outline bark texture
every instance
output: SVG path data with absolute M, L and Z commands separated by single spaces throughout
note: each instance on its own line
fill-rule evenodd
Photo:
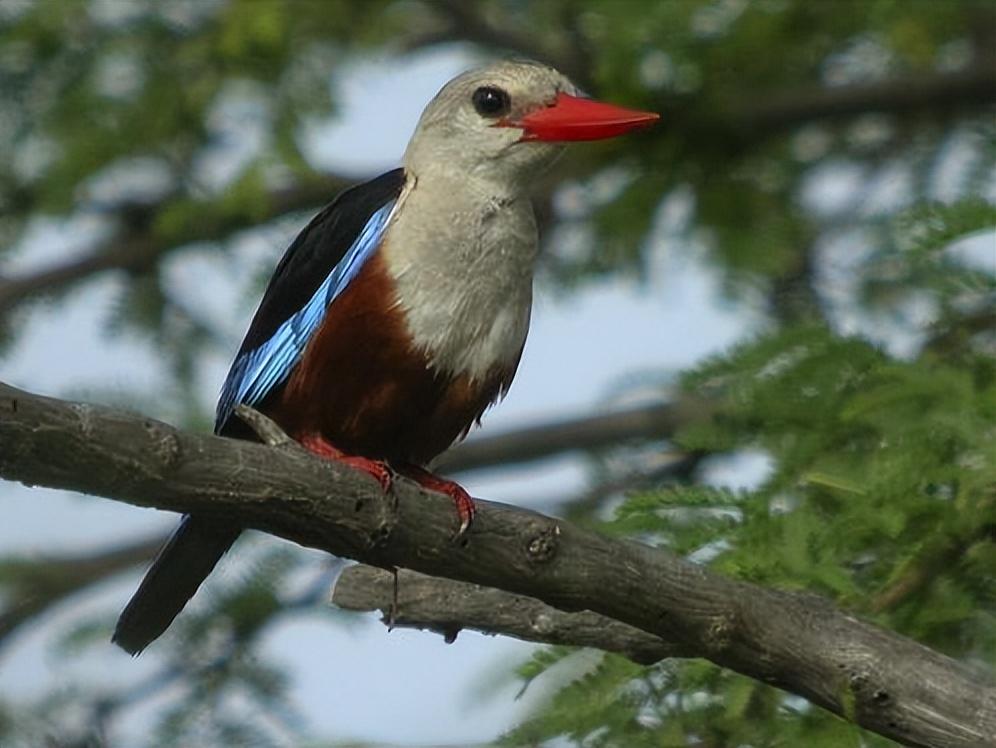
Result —
M 391 628 L 411 628 L 433 631 L 452 643 L 462 629 L 472 629 L 486 634 L 511 636 L 523 640 L 542 643 L 590 647 L 621 654 L 640 664 L 650 664 L 669 657 L 695 656 L 676 643 L 668 642 L 654 635 L 591 611 L 564 612 L 533 598 L 479 585 L 434 577 L 405 569 L 393 572 L 361 564 L 345 568 L 333 588 L 332 602 L 343 609 L 364 612 L 381 609 L 384 623 Z

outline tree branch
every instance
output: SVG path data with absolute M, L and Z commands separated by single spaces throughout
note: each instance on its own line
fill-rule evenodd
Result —
M 640 664 L 650 664 L 669 657 L 694 656 L 679 645 L 623 623 L 589 611 L 569 613 L 556 609 L 536 599 L 483 586 L 434 577 L 403 569 L 398 571 L 396 602 L 394 573 L 366 565 L 354 565 L 343 570 L 333 589 L 332 602 L 343 609 L 364 612 L 380 609 L 384 614 L 384 622 L 391 627 L 410 628 L 433 631 L 453 642 L 461 629 L 472 629 L 487 634 L 499 634 L 533 642 L 590 647 L 618 653 Z
M 446 453 L 440 461 L 448 472 L 459 472 L 500 465 L 506 466 L 538 460 L 567 451 L 591 449 L 639 440 L 667 438 L 689 418 L 705 418 L 711 411 L 711 405 L 705 404 L 700 408 L 691 401 L 680 401 L 674 404 L 656 404 L 581 418 L 556 420 L 489 436 L 473 438 Z M 5 591 L 5 603 L 0 608 L 0 648 L 7 644 L 18 629 L 82 589 L 139 564 L 147 564 L 169 537 L 165 534 L 119 549 L 34 559 L 0 558 L 0 585 Z M 663 475 L 692 469 L 700 456 L 676 454 L 663 471 L 598 486 L 571 502 L 590 509 L 605 493 L 622 490 L 636 483 L 662 480 Z M 276 446 L 289 439 L 282 431 L 276 434 L 269 430 L 277 426 L 268 420 L 259 421 L 257 411 L 247 409 L 238 413 L 256 430 L 262 441 Z
M 581 451 L 615 446 L 628 441 L 667 438 L 687 424 L 708 419 L 715 409 L 715 405 L 704 400 L 687 398 L 668 403 L 659 403 L 597 415 L 553 421 L 466 441 L 446 452 L 438 461 L 438 468 L 448 472 L 459 472 L 498 465 L 536 461 L 567 451 Z
M 221 240 L 241 229 L 268 221 L 290 212 L 310 208 L 328 201 L 338 192 L 353 181 L 339 176 L 317 176 L 288 187 L 277 189 L 241 209 L 233 209 L 223 198 L 191 204 L 184 228 L 164 238 L 158 235 L 153 227 L 169 218 L 170 212 L 176 208 L 176 200 L 165 200 L 159 204 L 138 209 L 125 204 L 117 211 L 124 227 L 94 249 L 84 255 L 12 277 L 0 277 L 0 317 L 25 299 L 64 289 L 97 273 L 111 270 L 146 271 L 171 251 L 193 242 Z
M 505 23 L 496 23 L 481 11 L 481 6 L 459 0 L 434 0 L 426 5 L 439 19 L 437 27 L 416 33 L 401 41 L 400 48 L 406 52 L 447 43 L 470 42 L 501 53 L 514 55 L 547 63 L 555 67 L 583 88 L 588 89 L 592 84 L 590 58 L 581 54 L 573 37 L 569 38 L 570 44 L 553 45 L 543 42 L 538 34 L 515 30 L 512 16 L 506 16 Z
M 890 78 L 879 81 L 830 87 L 813 86 L 764 94 L 756 92 L 748 98 L 731 102 L 728 111 L 730 125 L 745 132 L 759 131 L 770 134 L 820 120 L 848 117 L 871 113 L 882 113 L 902 115 L 933 111 L 948 114 L 959 108 L 982 108 L 996 104 L 996 67 L 979 63 L 960 70 Z
M 659 550 L 624 540 L 614 540 L 534 512 L 480 500 L 475 521 L 460 545 L 450 542 L 457 520 L 450 500 L 400 479 L 388 496 L 362 473 L 292 450 L 180 431 L 160 422 L 100 407 L 39 397 L 0 384 L 0 477 L 29 484 L 81 491 L 137 505 L 217 517 L 382 568 L 402 567 L 533 597 L 564 611 L 590 610 L 652 634 L 719 665 L 788 690 L 880 734 L 914 746 L 977 746 L 996 743 L 996 689 L 968 667 L 903 637 L 860 620 L 811 595 L 769 589 L 732 580 Z

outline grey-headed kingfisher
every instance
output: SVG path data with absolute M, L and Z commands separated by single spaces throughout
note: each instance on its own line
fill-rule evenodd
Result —
M 609 138 L 652 123 L 659 115 L 626 109 L 582 97 L 570 81 L 554 69 L 531 61 L 505 61 L 462 74 L 445 85 L 424 110 L 404 155 L 403 166 L 341 193 L 300 232 L 277 266 L 224 383 L 217 408 L 215 433 L 253 439 L 253 433 L 232 413 L 238 403 L 256 407 L 312 452 L 369 473 L 387 489 L 395 472 L 454 498 L 462 533 L 473 519 L 474 503 L 463 487 L 428 472 L 427 464 L 459 438 L 508 390 L 523 350 L 529 323 L 538 234 L 528 188 L 568 142 Z M 241 532 L 241 527 L 193 515 L 186 517 L 156 559 L 118 621 L 113 640 L 135 655 L 163 633 Z

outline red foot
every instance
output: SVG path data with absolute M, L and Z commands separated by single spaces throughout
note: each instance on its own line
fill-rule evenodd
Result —
M 309 451 L 322 458 L 348 465 L 370 475 L 381 485 L 382 489 L 386 492 L 390 489 L 393 481 L 393 474 L 386 462 L 361 456 L 347 454 L 330 443 L 320 435 L 311 433 L 299 436 L 298 441 Z
M 460 521 L 460 525 L 455 538 L 460 538 L 470 526 L 475 514 L 475 505 L 473 499 L 465 489 L 455 482 L 438 476 L 418 466 L 410 464 L 404 464 L 398 468 L 400 473 L 413 480 L 426 489 L 445 494 L 453 500 Z

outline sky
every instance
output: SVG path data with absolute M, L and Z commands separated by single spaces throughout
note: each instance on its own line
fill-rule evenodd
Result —
M 355 616 L 354 626 L 333 626 L 308 617 L 275 627 L 263 644 L 294 670 L 293 700 L 317 735 L 403 745 L 454 745 L 491 740 L 543 700 L 553 683 L 540 682 L 517 701 L 518 683 L 508 677 L 509 664 L 527 659 L 533 645 L 465 632 L 450 646 L 435 634 L 397 630 L 389 633 L 373 615 Z M 588 413 L 611 407 L 614 393 L 635 375 L 677 371 L 720 351 L 762 323 L 753 312 L 727 304 L 696 249 L 669 243 L 665 232 L 657 232 L 649 249 L 655 261 L 648 283 L 608 279 L 556 298 L 540 285 L 537 290 L 532 327 L 517 378 L 507 399 L 485 418 L 482 436 L 557 417 Z M 70 292 L 64 301 L 34 310 L 11 355 L 0 363 L 0 380 L 43 394 L 70 396 L 81 392 L 154 391 L 165 384 L 154 344 L 134 337 L 108 338 L 105 325 L 121 278 L 100 277 Z M 462 48 L 448 48 L 399 61 L 371 60 L 338 72 L 336 94 L 342 108 L 334 121 L 316 121 L 302 134 L 305 150 L 317 165 L 339 172 L 363 174 L 396 166 L 423 106 L 442 84 L 473 61 Z M 7 521 L 0 526 L 0 548 L 26 553 L 72 552 L 169 529 L 175 516 L 61 492 L 0 484 Z M 0 691 L 5 699 L 26 699 L 74 675 L 98 683 L 126 681 L 155 667 L 155 647 L 136 661 L 110 645 L 71 663 L 44 650 L 45 638 L 76 614 L 122 608 L 141 576 L 137 570 L 101 587 L 83 606 L 67 606 L 24 635 L 0 659 Z M 234 350 L 257 301 L 240 292 L 257 267 L 274 264 L 297 227 L 291 226 L 286 237 L 268 231 L 240 240 L 231 256 L 196 247 L 170 259 L 166 271 L 178 292 L 218 319 Z M 555 512 L 551 498 L 567 495 L 585 484 L 585 462 L 570 454 L 521 469 L 479 471 L 460 478 L 470 493 Z M 100 229 L 82 219 L 69 227 L 37 226 L 12 263 L 0 271 L 25 270 L 77 250 Z M 217 127 L 233 128 L 233 147 L 201 164 L 204 178 L 223 180 L 254 140 L 253 126 L 242 102 L 218 113 Z M 713 480 L 728 485 L 752 484 L 763 471 L 762 456 L 717 465 Z M 229 363 L 221 356 L 205 363 L 203 402 L 212 403 Z M 252 573 L 229 555 L 216 575 Z M 140 732 L 148 713 L 135 712 L 125 729 Z

